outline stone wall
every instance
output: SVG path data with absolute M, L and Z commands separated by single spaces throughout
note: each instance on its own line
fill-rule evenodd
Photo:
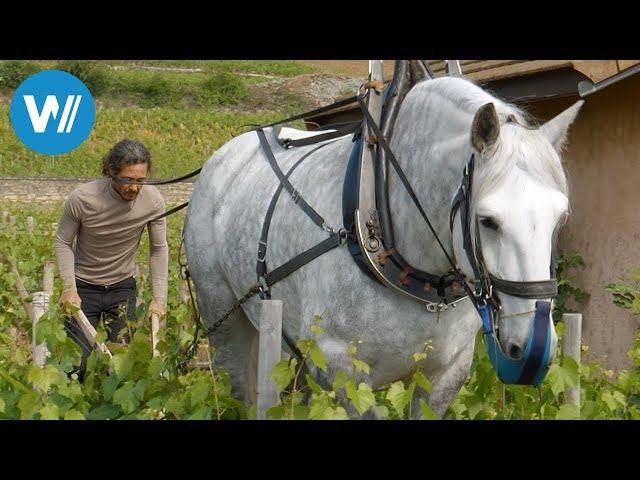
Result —
M 63 202 L 71 191 L 82 184 L 97 179 L 95 178 L 47 178 L 25 177 L 0 177 L 0 202 L 14 202 L 54 206 Z M 192 192 L 193 182 L 179 182 L 177 183 L 157 186 L 164 198 L 167 205 L 173 206 L 188 201 Z

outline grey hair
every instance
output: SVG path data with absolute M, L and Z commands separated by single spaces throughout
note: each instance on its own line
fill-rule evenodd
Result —
M 114 145 L 102 160 L 102 174 L 110 177 L 112 173 L 118 175 L 124 166 L 145 163 L 148 165 L 148 171 L 151 171 L 151 154 L 144 144 L 138 141 L 125 139 Z

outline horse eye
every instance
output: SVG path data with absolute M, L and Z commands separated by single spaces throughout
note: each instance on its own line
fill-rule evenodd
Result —
M 493 218 L 489 217 L 485 217 L 480 219 L 480 223 L 484 226 L 495 231 L 497 231 L 499 228 L 498 224 L 497 224 Z

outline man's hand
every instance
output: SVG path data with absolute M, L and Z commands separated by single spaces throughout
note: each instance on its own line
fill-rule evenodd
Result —
M 149 306 L 147 313 L 147 317 L 150 318 L 153 313 L 156 313 L 159 317 L 163 317 L 166 313 L 163 305 L 155 301 L 155 299 L 152 299 Z
M 65 314 L 70 315 L 74 313 L 68 304 L 70 304 L 78 308 L 80 308 L 82 301 L 80 297 L 76 291 L 66 291 L 61 295 L 59 303 L 61 308 Z

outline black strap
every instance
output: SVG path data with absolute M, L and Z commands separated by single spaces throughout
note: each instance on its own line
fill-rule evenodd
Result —
M 556 297 L 558 292 L 557 281 L 555 278 L 549 280 L 535 281 L 512 281 L 501 279 L 488 274 L 495 289 L 506 294 L 523 298 L 536 299 L 544 299 Z
M 268 287 L 270 287 L 274 284 L 285 278 L 292 273 L 313 260 L 343 243 L 344 239 L 339 233 L 332 233 L 328 238 L 311 248 L 302 253 L 265 275 L 265 280 Z
M 263 277 L 266 273 L 267 269 L 266 264 L 266 258 L 268 235 L 271 221 L 278 199 L 283 188 L 283 183 L 280 182 L 272 198 L 266 213 L 262 228 L 261 235 L 258 245 L 256 271 L 258 278 Z M 329 142 L 315 148 L 308 152 L 295 163 L 288 171 L 285 176 L 287 179 L 300 164 L 311 155 L 323 147 L 334 142 Z
M 333 103 L 333 104 L 313 110 L 300 114 L 275 122 L 263 126 L 259 128 L 271 127 L 276 125 L 285 123 L 323 113 L 331 111 L 339 107 L 344 106 L 351 104 L 356 103 L 357 99 L 357 96 L 353 96 Z
M 362 97 L 358 97 L 358 101 L 365 117 L 367 122 L 367 127 L 371 129 L 375 135 L 377 144 L 381 145 L 401 181 L 421 215 L 431 231 L 452 268 L 459 281 L 469 296 L 473 299 L 473 295 L 463 276 L 451 258 L 438 236 L 415 193 L 398 162 L 379 129 L 363 101 Z
M 153 185 L 158 185 L 169 184 L 179 182 L 188 178 L 195 176 L 201 172 L 202 168 L 200 168 L 190 173 L 178 178 L 167 180 L 157 181 L 149 180 L 141 181 L 126 179 L 116 176 L 112 176 L 110 177 L 119 183 L 128 184 Z
M 337 129 L 333 131 L 298 139 L 293 139 L 287 138 L 281 139 L 276 136 L 277 142 L 284 148 L 298 147 L 310 145 L 344 136 L 355 132 L 359 126 L 361 122 L 352 122 L 348 125 Z
M 164 213 L 151 219 L 148 223 L 152 222 L 159 219 L 169 215 L 186 207 L 189 203 L 188 201 L 184 203 L 167 211 Z
M 305 200 L 300 194 L 291 184 L 286 176 L 282 172 L 279 167 L 264 133 L 263 129 L 257 129 L 256 132 L 271 167 L 283 186 L 290 194 L 294 201 L 314 223 L 324 230 L 327 228 L 325 221 Z

